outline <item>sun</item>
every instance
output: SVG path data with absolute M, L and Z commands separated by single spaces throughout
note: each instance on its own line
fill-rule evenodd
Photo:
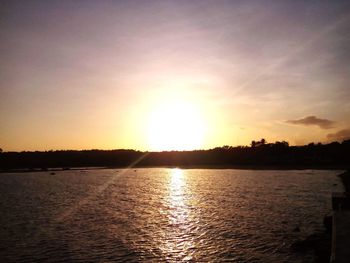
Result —
M 170 101 L 168 102 L 164 102 L 155 109 L 151 114 L 148 126 L 148 139 L 151 150 L 158 151 L 185 150 L 190 150 L 202 148 L 206 129 L 203 117 L 200 113 L 200 111 L 194 104 L 183 101 Z

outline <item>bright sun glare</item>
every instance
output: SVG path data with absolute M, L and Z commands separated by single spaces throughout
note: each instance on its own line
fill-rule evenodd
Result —
M 205 133 L 205 127 L 204 122 L 199 110 L 192 104 L 182 101 L 173 101 L 169 103 L 164 103 L 154 110 L 154 111 L 151 115 L 148 128 L 148 138 L 151 149 L 156 151 L 173 150 L 191 150 L 203 147 L 202 146 Z

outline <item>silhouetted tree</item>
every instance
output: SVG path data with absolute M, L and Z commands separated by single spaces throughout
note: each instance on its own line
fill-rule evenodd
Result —
M 289 143 L 285 141 L 281 141 L 280 143 L 280 141 L 276 141 L 274 145 L 276 146 L 283 147 L 289 147 Z
M 264 145 L 265 145 L 266 141 L 263 137 L 261 140 L 256 142 L 257 141 L 252 141 L 252 147 L 257 147 Z M 254 146 L 253 145 L 254 142 Z
M 126 167 L 136 162 L 136 166 L 182 166 L 205 165 L 248 165 L 255 166 L 274 165 L 292 167 L 326 167 L 343 169 L 350 164 L 350 140 L 346 140 L 341 143 L 317 144 L 312 143 L 304 146 L 289 146 L 288 142 L 284 141 L 277 141 L 274 143 L 266 143 L 265 138 L 258 141 L 252 141 L 251 147 L 245 146 L 240 146 L 234 147 L 227 145 L 208 150 L 184 151 L 154 152 L 143 152 L 132 150 L 88 150 L 76 151 L 66 150 L 62 151 L 30 152 L 26 151 L 20 152 L 3 152 L 0 148 L 0 171 L 7 171 L 13 169 L 40 169 L 45 170 L 49 168 L 88 167 Z

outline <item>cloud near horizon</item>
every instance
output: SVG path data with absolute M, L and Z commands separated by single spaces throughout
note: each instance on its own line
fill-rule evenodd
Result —
M 338 132 L 329 134 L 328 133 L 327 138 L 332 140 L 343 141 L 349 139 L 350 139 L 350 128 L 346 129 L 340 130 Z
M 301 119 L 293 120 L 287 120 L 286 123 L 288 123 L 296 125 L 303 125 L 308 126 L 312 125 L 317 126 L 323 129 L 329 129 L 334 128 L 334 126 L 335 122 L 330 120 L 326 119 L 317 118 L 316 116 L 308 116 Z

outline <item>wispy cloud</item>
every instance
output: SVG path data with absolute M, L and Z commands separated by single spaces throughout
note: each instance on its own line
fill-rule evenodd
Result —
M 341 141 L 345 140 L 350 139 L 350 128 L 348 129 L 339 130 L 338 132 L 329 134 L 328 133 L 327 138 L 332 140 Z
M 311 125 L 317 126 L 323 129 L 329 129 L 334 127 L 335 122 L 330 120 L 326 119 L 317 118 L 316 116 L 308 116 L 306 117 L 301 119 L 293 120 L 287 120 L 286 122 L 291 124 L 300 125 L 310 126 Z

